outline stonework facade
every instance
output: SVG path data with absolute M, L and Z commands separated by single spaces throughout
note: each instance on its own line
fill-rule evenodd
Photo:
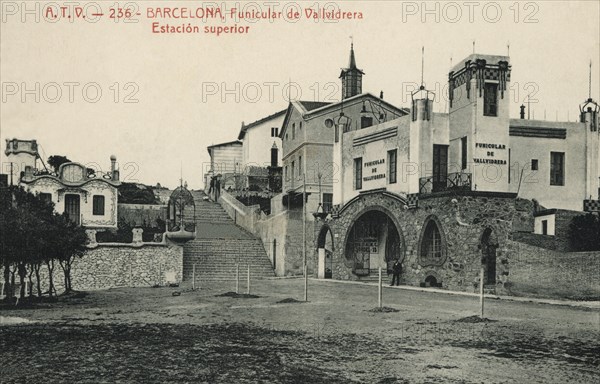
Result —
M 510 258 L 508 242 L 510 238 L 511 222 L 516 211 L 514 196 L 508 194 L 478 193 L 448 194 L 420 199 L 418 209 L 407 209 L 402 199 L 383 193 L 363 194 L 342 208 L 338 217 L 315 222 L 314 248 L 319 249 L 318 239 L 322 230 L 331 230 L 334 240 L 332 279 L 359 280 L 363 278 L 353 273 L 353 262 L 348 254 L 349 234 L 354 223 L 367 212 L 378 211 L 388 217 L 399 233 L 400 244 L 398 257 L 403 261 L 402 283 L 410 285 L 429 286 L 426 281 L 436 281 L 439 287 L 461 291 L 473 291 L 478 285 L 483 253 L 482 238 L 486 230 L 492 232 L 495 238 L 495 264 L 488 268 L 489 273 L 495 273 L 487 279 L 500 287 L 510 279 Z M 428 261 L 423 251 L 425 226 L 432 220 L 435 222 L 441 234 L 441 260 L 436 263 Z M 376 271 L 372 267 L 371 276 Z M 380 242 L 379 247 L 387 246 Z M 379 251 L 380 256 L 386 252 Z

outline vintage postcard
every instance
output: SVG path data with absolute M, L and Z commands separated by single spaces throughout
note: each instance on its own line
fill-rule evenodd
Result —
M 124 0 L 68 1 L 0 0 L 0 383 L 600 383 L 600 1 L 378 1 Z

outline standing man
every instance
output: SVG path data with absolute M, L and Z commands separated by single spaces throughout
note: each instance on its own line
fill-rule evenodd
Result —
M 214 189 L 215 183 L 215 177 L 213 176 L 211 176 L 210 183 L 210 187 L 208 192 L 209 196 L 212 196 L 212 193 Z
M 221 184 L 220 177 L 217 177 L 215 183 L 215 202 L 219 200 L 218 199 L 220 195 L 221 188 Z
M 399 259 L 396 259 L 395 263 L 394 263 L 392 268 L 393 276 L 392 283 L 389 285 L 391 286 L 395 285 L 394 284 L 395 282 L 398 287 L 400 280 L 400 276 L 402 272 L 402 265 Z

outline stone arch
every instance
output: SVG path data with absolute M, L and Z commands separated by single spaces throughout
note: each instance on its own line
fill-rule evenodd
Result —
M 351 267 L 356 275 L 368 275 L 371 268 L 371 262 L 368 266 L 364 266 L 365 258 L 370 257 L 371 252 L 362 252 L 362 261 L 363 267 L 358 268 L 357 255 L 357 243 L 352 243 L 358 233 L 364 230 L 359 227 L 364 220 L 380 227 L 382 223 L 381 219 L 385 217 L 385 243 L 380 245 L 381 238 L 380 234 L 377 235 L 378 243 L 377 251 L 379 259 L 383 258 L 388 263 L 393 259 L 399 258 L 402 263 L 406 256 L 406 244 L 402 228 L 396 216 L 387 208 L 380 205 L 371 205 L 362 209 L 353 215 L 349 225 L 345 232 L 343 241 L 342 258 L 347 267 Z M 382 245 L 386 253 L 379 253 Z M 357 274 L 358 269 L 365 269 Z M 396 241 L 395 246 L 390 242 Z M 395 240 L 390 240 L 390 236 Z M 393 248 L 393 251 L 388 251 Z
M 430 215 L 424 220 L 419 238 L 418 247 L 418 258 L 420 266 L 440 266 L 445 263 L 447 256 L 447 247 L 446 238 L 443 226 L 439 219 L 434 215 Z
M 333 234 L 331 229 L 328 224 L 324 224 L 321 228 L 319 232 L 319 234 L 317 238 L 317 248 L 325 248 L 325 246 L 327 242 L 327 237 L 328 233 L 330 235 L 331 245 L 331 251 L 334 251 L 334 246 L 335 248 Z
M 441 276 L 435 271 L 431 270 L 427 270 L 424 274 L 423 280 L 421 281 L 420 286 L 425 287 L 442 287 L 443 285 L 443 280 Z
M 331 279 L 333 275 L 333 265 L 334 237 L 331 228 L 325 223 L 320 230 L 317 239 L 317 246 L 316 250 L 317 256 L 317 277 L 323 279 Z

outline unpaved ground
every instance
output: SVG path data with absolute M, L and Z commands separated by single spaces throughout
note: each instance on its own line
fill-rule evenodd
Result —
M 266 280 L 253 282 L 253 292 L 258 298 L 221 296 L 233 287 L 209 287 L 195 292 L 183 291 L 181 296 L 171 296 L 175 288 L 119 289 L 89 293 L 32 309 L 0 310 L 0 316 L 24 318 L 35 322 L 17 325 L 0 325 L 0 383 L 76 382 L 95 383 L 112 382 L 135 383 L 183 382 L 230 383 L 516 383 L 592 383 L 600 381 L 600 310 L 494 300 L 486 302 L 486 322 L 474 322 L 478 307 L 477 298 L 391 289 L 384 291 L 385 305 L 397 311 L 375 312 L 377 290 L 372 286 L 311 281 L 308 304 L 284 299 L 302 299 L 302 280 Z

